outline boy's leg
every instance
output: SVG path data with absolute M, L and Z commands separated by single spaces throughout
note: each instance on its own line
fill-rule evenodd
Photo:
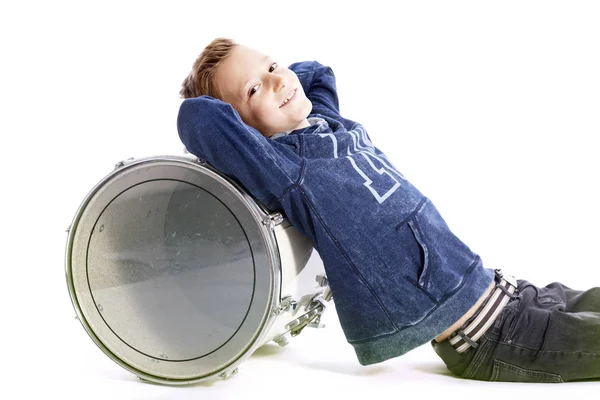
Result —
M 600 379 L 600 287 L 584 291 L 573 290 L 559 283 L 553 283 L 545 287 L 539 288 L 526 281 L 518 280 L 518 296 L 506 305 L 492 326 L 477 343 L 477 348 L 471 348 L 463 353 L 459 353 L 446 341 L 432 344 L 449 368 L 455 373 L 466 378 L 484 380 L 538 382 L 559 382 L 586 379 Z

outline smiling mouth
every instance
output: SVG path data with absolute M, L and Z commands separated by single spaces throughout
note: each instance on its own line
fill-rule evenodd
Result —
M 284 106 L 295 97 L 295 96 L 297 89 L 293 89 L 285 98 L 282 102 L 279 108 L 283 107 Z

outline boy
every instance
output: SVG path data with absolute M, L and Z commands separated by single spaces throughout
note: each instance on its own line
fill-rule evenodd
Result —
M 430 200 L 419 192 L 392 164 L 381 150 L 374 146 L 363 126 L 340 115 L 334 75 L 331 69 L 316 62 L 300 62 L 285 68 L 260 52 L 220 37 L 207 46 L 196 61 L 181 90 L 183 101 L 178 118 L 178 133 L 188 151 L 203 159 L 224 173 L 239 180 L 252 195 L 272 210 L 281 210 L 298 230 L 310 238 L 323 261 L 343 331 L 362 365 L 377 363 L 403 354 L 429 341 L 451 371 L 466 378 L 490 380 L 552 382 L 600 378 L 600 287 L 579 293 L 556 282 L 543 288 L 484 267 L 480 258 L 452 233 Z

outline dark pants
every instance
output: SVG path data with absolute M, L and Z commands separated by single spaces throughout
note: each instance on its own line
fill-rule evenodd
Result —
M 518 280 L 518 296 L 507 304 L 491 327 L 479 340 L 477 348 L 470 348 L 462 354 L 457 353 L 447 341 L 440 343 L 432 341 L 432 346 L 453 373 L 471 379 L 497 381 L 535 382 L 561 382 L 590 379 L 600 379 L 600 287 L 584 291 L 573 290 L 559 283 L 552 283 L 545 287 L 539 288 L 524 280 Z

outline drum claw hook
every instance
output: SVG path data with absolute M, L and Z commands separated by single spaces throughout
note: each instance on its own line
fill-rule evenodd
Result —
M 118 161 L 115 165 L 114 170 L 117 170 L 122 167 L 130 161 L 134 160 L 136 158 L 132 157 L 127 158 L 129 159 Z
M 230 378 L 238 373 L 238 368 L 234 368 L 234 369 L 227 371 L 224 372 L 219 375 L 219 378 L 222 380 L 226 380 Z

